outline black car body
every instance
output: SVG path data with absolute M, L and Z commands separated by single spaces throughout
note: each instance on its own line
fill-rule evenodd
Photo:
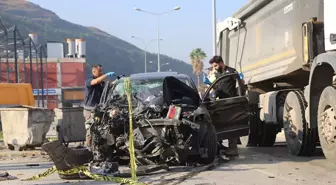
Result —
M 221 77 L 213 83 L 207 91 L 203 99 L 199 95 L 196 87 L 191 78 L 185 75 L 172 72 L 159 72 L 157 73 L 144 73 L 131 75 L 130 80 L 133 88 L 132 95 L 132 105 L 134 109 L 133 117 L 136 123 L 134 130 L 135 141 L 137 158 L 141 164 L 161 163 L 166 163 L 170 157 L 176 159 L 173 163 L 179 163 L 187 161 L 189 159 L 202 163 L 211 163 L 214 159 L 217 152 L 217 140 L 228 139 L 248 135 L 248 99 L 239 92 L 236 97 L 220 99 L 210 99 L 210 89 L 214 88 L 223 80 L 230 78 L 239 79 L 237 74 L 230 74 Z M 111 152 L 110 146 L 122 146 L 118 141 L 128 139 L 123 137 L 128 134 L 122 134 L 128 131 L 124 126 L 120 126 L 117 134 L 117 127 L 106 126 L 109 121 L 104 124 L 100 121 L 92 123 L 93 135 L 97 136 L 96 141 L 97 153 L 103 155 Z M 112 107 L 117 107 L 127 110 L 127 103 L 123 87 L 124 79 L 119 79 L 116 84 L 107 83 L 102 95 L 101 102 L 96 112 L 95 117 L 99 117 L 99 120 L 103 120 L 105 114 L 113 109 Z M 172 105 L 181 108 L 181 112 L 177 119 L 173 119 L 168 116 L 170 112 Z M 120 113 L 122 120 L 120 125 L 126 125 L 128 113 Z M 111 138 L 115 141 L 109 143 L 110 147 L 100 147 L 99 145 L 105 142 Z M 127 156 L 128 147 L 124 151 L 117 154 Z M 153 154 L 153 151 L 157 151 L 159 146 L 161 152 Z M 241 84 L 237 88 L 241 92 Z M 101 130 L 109 130 L 107 134 Z M 112 124 L 116 126 L 117 120 Z M 107 136 L 110 134 L 114 136 Z
M 244 93 L 244 87 L 237 73 L 223 75 L 219 78 L 211 85 L 200 99 L 201 103 L 205 106 L 209 114 L 212 123 L 215 127 L 218 139 L 219 140 L 223 140 L 227 139 L 236 138 L 248 135 L 249 129 L 249 122 L 248 124 L 249 116 L 249 104 L 247 96 Z M 193 81 L 190 77 L 186 75 L 173 72 L 156 72 L 152 73 L 143 73 L 135 74 L 130 76 L 131 81 L 134 80 L 159 79 L 163 79 L 166 77 L 171 76 L 183 81 L 192 89 L 198 93 L 197 87 Z M 237 81 L 237 95 L 234 97 L 220 99 L 220 98 L 215 99 L 210 98 L 211 94 L 210 93 L 214 88 L 223 82 L 225 82 L 228 78 L 232 78 Z M 101 103 L 105 102 L 108 92 L 113 91 L 114 85 L 110 85 L 105 88 L 101 101 Z

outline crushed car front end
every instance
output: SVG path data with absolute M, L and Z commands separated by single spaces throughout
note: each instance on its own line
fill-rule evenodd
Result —
M 86 122 L 90 125 L 89 131 L 92 137 L 90 149 L 73 149 L 65 147 L 61 142 L 57 141 L 44 144 L 42 147 L 52 159 L 58 170 L 68 170 L 89 163 L 90 169 L 95 171 L 99 174 L 111 174 L 116 177 L 119 174 L 118 165 L 130 165 L 130 141 L 129 136 L 132 134 L 137 166 L 139 167 L 154 166 L 154 169 L 165 167 L 198 163 L 203 164 L 207 164 L 212 163 L 217 153 L 217 135 L 206 107 L 202 105 L 197 91 L 191 87 L 184 81 L 171 76 L 161 78 L 151 78 L 131 79 L 132 84 L 131 103 L 124 92 L 122 79 L 113 85 L 113 89 L 105 90 L 106 95 L 100 104 L 96 106 L 91 119 Z M 72 176 L 61 176 L 61 178 L 72 178 Z M 134 110 L 130 111 L 129 102 Z M 129 130 L 131 122 L 133 129 Z M 144 170 L 144 174 L 151 170 Z M 108 83 L 106 88 L 109 88 Z
M 201 106 L 199 97 L 197 92 L 179 79 L 172 77 L 168 77 L 158 80 L 134 81 L 133 85 L 132 100 L 132 104 L 135 109 L 131 115 L 128 111 L 127 100 L 118 83 L 105 103 L 98 106 L 95 111 L 94 117 L 91 121 L 91 126 L 90 130 L 93 137 L 92 150 L 94 154 L 94 161 L 98 162 L 109 161 L 115 161 L 128 164 L 129 160 L 129 117 L 132 116 L 133 120 L 133 131 L 135 151 L 138 165 L 166 164 L 173 165 L 187 164 L 185 162 L 211 163 L 215 157 L 217 151 L 216 134 L 212 125 L 206 108 Z M 211 136 L 211 138 L 205 138 Z

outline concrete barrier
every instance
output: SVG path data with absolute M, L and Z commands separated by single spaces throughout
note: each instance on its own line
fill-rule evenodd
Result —
M 37 147 L 42 145 L 46 141 L 46 134 L 49 130 L 52 122 L 54 118 L 54 111 L 48 109 L 24 106 L 20 107 L 14 108 L 0 108 L 2 125 L 3 133 L 3 139 L 4 143 L 9 149 L 13 150 L 17 148 L 20 150 L 24 149 L 28 147 Z
M 0 107 L 2 108 L 6 107 L 21 106 L 21 105 L 28 106 L 34 106 L 34 98 L 31 84 L 27 83 L 0 83 Z M 2 131 L 1 116 L 0 118 L 0 131 Z

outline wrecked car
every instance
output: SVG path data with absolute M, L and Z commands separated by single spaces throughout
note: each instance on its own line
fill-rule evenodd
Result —
M 248 98 L 243 95 L 241 86 L 239 82 L 237 96 L 232 98 L 214 99 L 210 96 L 210 90 L 214 89 L 221 92 L 220 83 L 230 78 L 239 79 L 236 74 L 231 74 L 225 75 L 216 80 L 209 88 L 202 99 L 200 98 L 196 87 L 190 77 L 176 73 L 145 73 L 130 76 L 132 91 L 132 100 L 133 114 L 128 113 L 128 104 L 125 92 L 123 79 L 118 80 L 118 82 L 113 84 L 108 83 L 104 90 L 100 104 L 96 108 L 94 112 L 94 117 L 90 121 L 91 126 L 90 130 L 92 137 L 92 150 L 95 162 L 114 161 L 127 164 L 129 163 L 129 147 L 128 143 L 129 129 L 129 115 L 133 117 L 133 130 L 136 161 L 138 165 L 164 164 L 175 165 L 185 164 L 189 162 L 196 162 L 202 164 L 207 164 L 213 162 L 217 153 L 217 141 L 232 138 L 248 135 L 249 126 L 248 125 Z

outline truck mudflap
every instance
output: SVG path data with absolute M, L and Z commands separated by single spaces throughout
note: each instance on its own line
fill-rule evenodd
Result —
M 307 101 L 308 105 L 307 113 L 306 118 L 309 123 L 309 128 L 317 128 L 317 123 L 318 121 L 316 113 L 318 109 L 318 104 L 322 91 L 328 86 L 333 85 L 333 78 L 336 71 L 336 52 L 327 52 L 329 53 L 324 53 L 317 56 L 312 64 L 311 70 L 309 78 L 309 86 L 305 90 L 305 97 Z
M 285 89 L 287 90 L 282 90 L 269 92 L 265 94 L 260 95 L 260 106 L 261 108 L 260 113 L 260 117 L 261 121 L 263 121 L 267 124 L 278 124 L 282 125 L 283 107 L 284 102 L 287 94 L 291 91 L 297 90 L 299 89 Z

